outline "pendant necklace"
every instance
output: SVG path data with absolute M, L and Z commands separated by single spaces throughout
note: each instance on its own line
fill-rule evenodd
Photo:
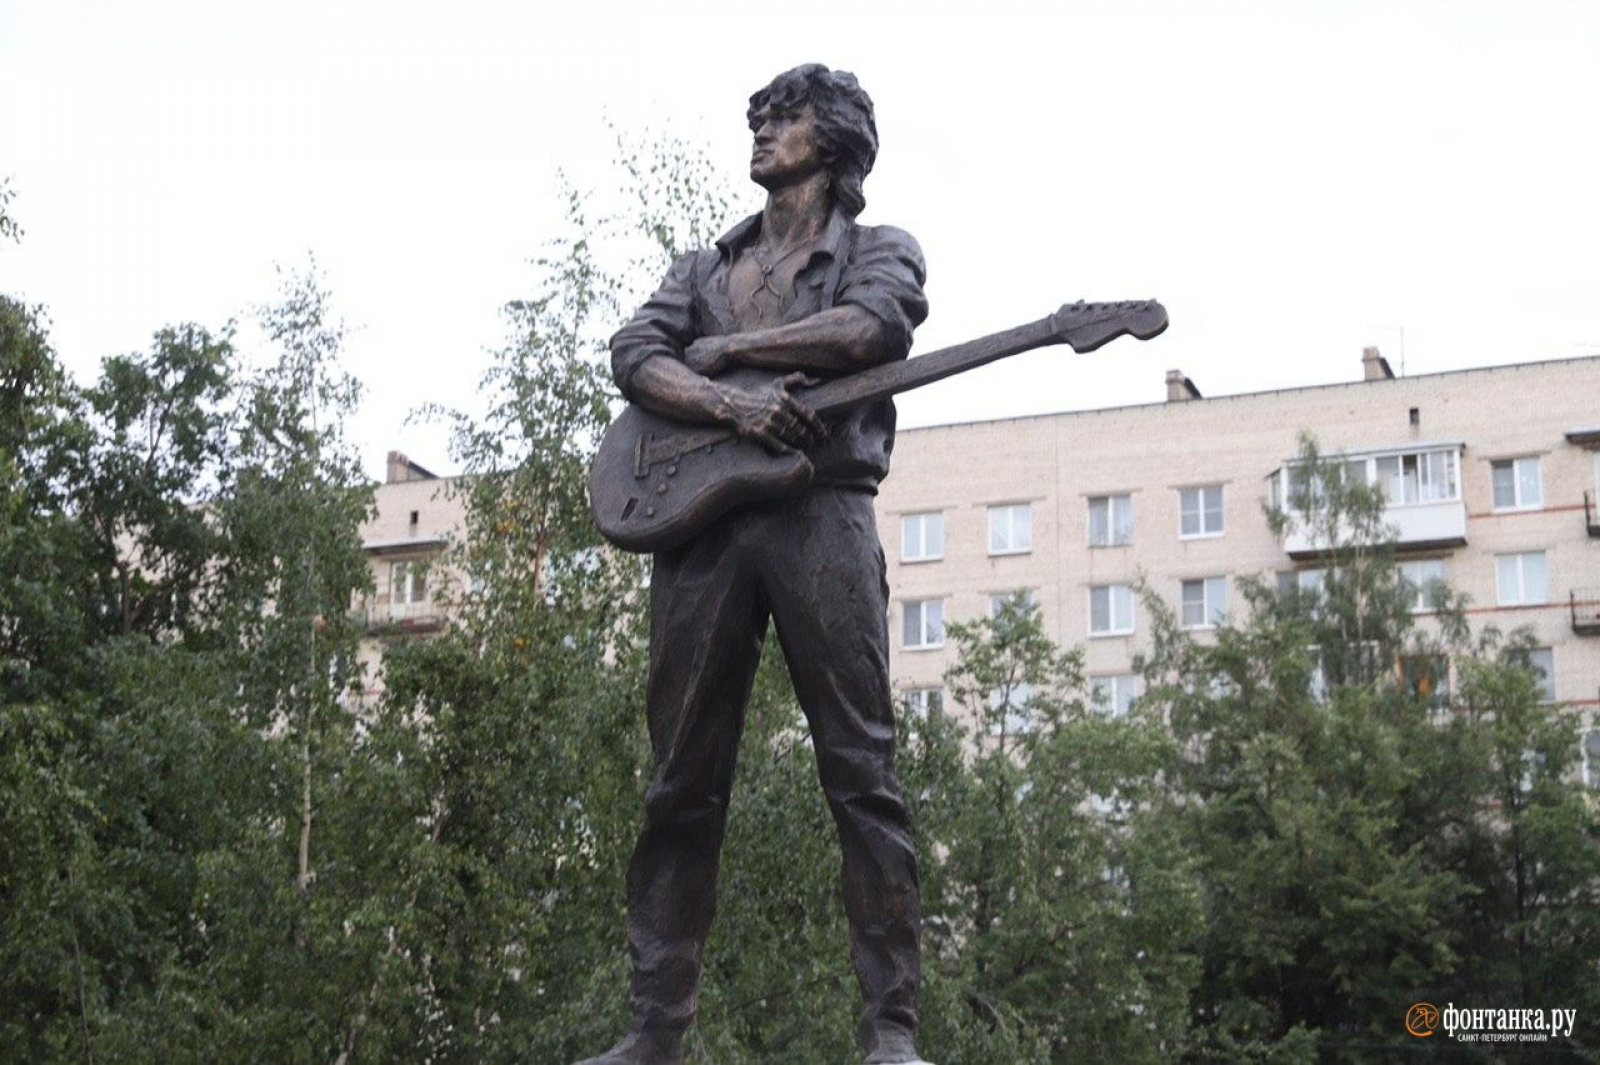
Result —
M 750 295 L 749 302 L 753 304 L 758 296 L 764 292 L 770 293 L 775 300 L 781 305 L 783 297 L 773 284 L 771 278 L 775 269 L 789 257 L 804 247 L 810 241 L 803 239 L 769 262 L 762 259 L 756 245 L 751 246 L 750 253 L 761 272 L 760 282 Z

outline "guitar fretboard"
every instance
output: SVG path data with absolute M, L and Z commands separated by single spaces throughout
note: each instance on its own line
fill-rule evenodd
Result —
M 920 387 L 993 361 L 1049 344 L 1062 342 L 1062 338 L 1053 330 L 1051 318 L 1047 317 L 1015 328 L 909 359 L 881 365 L 796 392 L 797 396 L 818 413 L 825 415 L 843 408 L 879 399 Z

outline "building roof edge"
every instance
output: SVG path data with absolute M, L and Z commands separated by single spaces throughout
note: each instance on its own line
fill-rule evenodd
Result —
M 1481 373 L 1522 370 L 1585 362 L 1600 362 L 1600 354 L 1451 369 L 1400 377 L 1334 382 L 1198 397 L 1181 404 L 1174 404 L 1164 400 L 1148 402 L 1052 411 L 1038 413 L 931 423 L 926 425 L 904 427 L 897 430 L 900 434 L 968 426 L 1036 419 L 1046 419 L 1093 415 L 1143 409 L 1198 408 L 1225 402 L 1294 393 L 1344 388 L 1381 387 L 1429 378 Z

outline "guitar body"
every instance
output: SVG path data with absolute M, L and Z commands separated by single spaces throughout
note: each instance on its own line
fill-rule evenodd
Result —
M 590 502 L 594 521 L 607 540 L 626 550 L 641 553 L 663 551 L 679 545 L 717 517 L 742 503 L 784 496 L 801 491 L 812 482 L 812 464 L 801 452 L 774 454 L 755 442 L 740 439 L 721 428 L 684 425 L 630 404 L 612 424 L 603 438 L 590 474 Z
M 796 494 L 810 485 L 814 470 L 803 452 L 772 453 L 759 443 L 739 439 L 726 427 L 683 424 L 630 404 L 604 434 L 590 473 L 590 509 L 600 533 L 623 550 L 644 553 L 667 550 L 683 543 L 723 513 L 744 503 Z M 1166 330 L 1167 311 L 1154 300 L 1114 303 L 1068 304 L 1047 318 L 913 359 L 884 364 L 795 392 L 796 397 L 821 416 L 911 389 L 999 359 L 1050 344 L 1067 344 L 1080 353 L 1092 351 L 1124 334 L 1147 340 Z M 718 379 L 749 387 L 769 385 L 777 373 L 740 367 Z

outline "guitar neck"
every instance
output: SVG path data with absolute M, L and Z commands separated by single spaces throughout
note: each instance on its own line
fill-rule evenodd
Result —
M 818 413 L 825 415 L 841 409 L 920 387 L 996 360 L 1062 341 L 1058 332 L 1052 328 L 1052 318 L 1047 318 L 914 358 L 881 365 L 796 392 L 797 396 Z

